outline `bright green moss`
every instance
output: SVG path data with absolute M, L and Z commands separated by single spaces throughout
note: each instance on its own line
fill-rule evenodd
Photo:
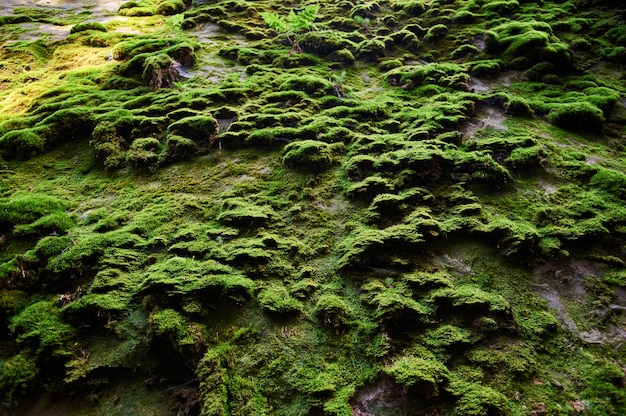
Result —
M 71 28 L 70 33 L 72 34 L 87 31 L 95 31 L 106 32 L 107 30 L 105 26 L 98 22 L 86 22 L 75 25 Z
M 171 296 L 201 293 L 226 293 L 235 296 L 250 295 L 255 287 L 254 282 L 242 275 L 231 267 L 219 263 L 213 260 L 199 261 L 190 258 L 172 257 L 166 261 L 150 268 L 148 273 L 138 289 L 143 293 L 153 293 L 163 291 Z
M 258 294 L 257 299 L 261 308 L 266 311 L 277 314 L 288 314 L 297 313 L 302 310 L 302 304 L 296 299 L 291 296 L 283 285 L 279 284 L 275 284 L 264 287 Z
M 626 175 L 620 172 L 608 169 L 601 169 L 590 178 L 590 185 L 593 189 L 597 189 L 608 193 L 613 196 L 622 199 L 626 193 Z
M 471 415 L 476 416 L 483 415 L 487 413 L 500 414 L 506 414 L 509 408 L 509 404 L 507 398 L 501 393 L 489 387 L 480 385 L 480 384 L 463 380 L 454 375 L 449 378 L 450 382 L 446 389 L 452 395 L 458 397 L 458 400 L 455 404 L 453 415 Z
M 64 211 L 66 207 L 62 201 L 56 198 L 47 195 L 35 193 L 17 193 L 8 198 L 4 198 L 0 199 L 0 222 L 16 225 L 21 224 L 29 224 L 44 216 L 49 215 L 55 212 Z
M 206 343 L 207 334 L 205 329 L 196 323 L 190 322 L 178 312 L 172 309 L 163 309 L 155 311 L 150 314 L 149 321 L 152 330 L 156 335 L 169 337 L 179 348 L 187 346 L 195 348 L 199 347 Z
M 443 288 L 435 290 L 429 295 L 435 303 L 450 304 L 454 307 L 464 308 L 481 307 L 485 307 L 490 311 L 507 313 L 510 309 L 510 305 L 501 295 L 484 291 L 478 287 L 469 284 L 459 286 L 452 288 Z
M 605 119 L 602 110 L 595 106 L 585 101 L 573 103 L 561 104 L 554 105 L 548 115 L 548 121 L 557 126 L 568 130 L 597 133 L 602 132 Z
M 225 225 L 229 225 L 237 227 L 257 227 L 266 223 L 276 215 L 271 207 L 267 206 L 259 206 L 246 201 L 240 198 L 229 198 L 222 203 L 219 214 L 216 219 Z
M 64 212 L 55 212 L 44 216 L 29 224 L 22 224 L 15 227 L 14 232 L 15 235 L 41 235 L 50 233 L 55 234 L 62 234 L 74 228 L 75 224 L 74 220 Z
M 71 341 L 75 330 L 69 325 L 63 322 L 60 315 L 60 310 L 55 301 L 39 301 L 27 307 L 11 319 L 10 328 L 18 334 L 17 341 L 23 344 L 29 344 L 36 348 L 38 354 L 43 353 L 50 353 L 57 356 L 64 356 L 72 353 Z
M 400 383 L 408 387 L 414 386 L 430 397 L 439 395 L 439 385 L 445 383 L 448 378 L 449 372 L 445 365 L 435 360 L 430 360 L 419 357 L 410 356 L 408 357 L 401 357 L 394 362 L 390 367 L 385 368 L 385 372 L 393 377 Z
M 286 146 L 284 151 L 283 162 L 289 166 L 315 169 L 324 169 L 331 165 L 334 161 L 336 152 L 344 147 L 342 143 L 338 145 L 332 145 L 314 140 L 304 140 L 291 143 Z

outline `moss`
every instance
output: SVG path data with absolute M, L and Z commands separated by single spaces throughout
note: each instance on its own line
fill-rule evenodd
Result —
M 494 1 L 483 5 L 480 10 L 484 13 L 492 13 L 498 15 L 508 14 L 514 12 L 520 7 L 520 3 L 516 0 L 509 1 Z
M 437 24 L 430 27 L 425 34 L 424 39 L 426 41 L 434 42 L 443 38 L 447 35 L 448 31 L 448 27 L 443 24 Z
M 87 31 L 94 31 L 107 32 L 107 30 L 105 26 L 98 22 L 85 22 L 73 26 L 70 31 L 71 34 Z
M 72 327 L 61 320 L 60 314 L 60 310 L 57 306 L 55 301 L 39 301 L 27 307 L 11 319 L 10 329 L 18 333 L 17 339 L 20 343 L 33 345 L 36 349 L 37 353 L 50 353 L 57 356 L 66 356 L 72 353 L 71 341 L 74 331 Z
M 619 300 L 626 215 L 623 205 L 621 145 L 623 87 L 616 66 L 623 43 L 618 2 L 587 2 L 383 1 L 325 3 L 313 29 L 297 38 L 308 53 L 290 55 L 285 37 L 269 39 L 258 13 L 289 14 L 290 4 L 228 0 L 219 2 L 186 1 L 184 14 L 106 21 L 106 31 L 79 30 L 61 42 L 26 39 L 19 20 L 25 16 L 44 31 L 49 23 L 68 30 L 86 17 L 76 9 L 20 9 L 2 21 L 6 44 L 2 52 L 0 138 L 8 134 L 0 163 L 0 324 L 4 329 L 1 366 L 16 358 L 15 383 L 2 386 L 23 403 L 44 385 L 52 392 L 51 407 L 76 386 L 95 386 L 67 411 L 138 413 L 127 403 L 145 403 L 144 391 L 165 403 L 160 413 L 203 414 L 510 414 L 547 413 L 577 412 L 623 414 L 622 377 L 614 363 L 624 361 L 609 331 L 622 326 L 623 316 L 609 305 Z M 576 333 L 558 323 L 562 316 L 539 298 L 535 279 L 552 279 L 552 269 L 568 263 L 605 281 L 600 286 L 587 277 L 584 290 L 603 307 L 595 317 L 575 308 Z M 552 110 L 585 102 L 603 113 L 602 131 L 564 131 L 543 121 Z M 12 321 L 42 299 L 66 351 L 55 356 L 54 332 L 31 317 L 9 332 Z M 162 1 L 148 0 L 124 4 L 121 14 L 155 14 Z M 84 127 L 62 123 L 68 109 L 91 113 Z M 569 295 L 577 278 L 558 293 L 568 314 L 574 301 Z M 605 332 L 609 346 L 576 339 Z M 506 113 L 505 127 L 495 126 L 492 110 Z M 49 347 L 37 352 L 42 333 L 49 333 Z M 151 389 L 135 388 L 147 380 L 157 381 Z
M 159 2 L 156 8 L 155 13 L 161 15 L 169 16 L 181 13 L 185 10 L 185 4 L 183 0 L 166 0 Z
M 131 166 L 137 168 L 145 168 L 152 171 L 156 169 L 161 159 L 159 154 L 161 146 L 161 143 L 155 138 L 149 137 L 151 138 L 139 138 L 134 140 L 125 155 L 126 162 Z
M 166 261 L 150 268 L 139 288 L 140 292 L 144 294 L 164 292 L 170 296 L 178 296 L 196 294 L 220 295 L 227 294 L 235 297 L 242 296 L 250 296 L 255 286 L 253 282 L 230 267 L 219 263 L 213 260 L 199 261 L 190 258 L 172 257 Z
M 410 356 L 408 357 L 403 357 L 397 360 L 389 367 L 385 369 L 385 372 L 393 377 L 398 382 L 408 387 L 413 387 L 420 390 L 426 397 L 433 397 L 439 395 L 439 385 L 446 383 L 449 373 L 445 365 L 435 360 L 430 360 L 419 357 Z
M 435 349 L 449 347 L 462 344 L 471 344 L 474 340 L 471 331 L 451 325 L 442 325 L 437 328 L 426 332 L 423 336 L 425 344 Z
M 500 295 L 486 292 L 476 286 L 470 285 L 463 285 L 453 288 L 443 288 L 433 291 L 430 295 L 432 300 L 443 305 L 448 304 L 454 307 L 465 308 L 486 308 L 490 311 L 508 313 L 510 306 L 508 302 Z
M 10 405 L 16 404 L 21 397 L 32 384 L 38 372 L 36 363 L 32 358 L 23 353 L 19 353 L 5 360 L 0 361 L 1 368 L 0 375 L 0 387 L 3 392 L 2 398 Z
M 29 224 L 47 215 L 57 212 L 65 210 L 66 206 L 61 200 L 50 196 L 36 193 L 17 193 L 8 198 L 0 199 L 0 222 L 13 225 L 25 224 Z
M 188 138 L 173 134 L 169 134 L 165 142 L 166 154 L 166 158 L 169 160 L 179 160 L 191 157 L 198 152 L 198 148 L 194 141 Z
M 549 62 L 564 68 L 569 66 L 571 57 L 568 46 L 553 36 L 551 28 L 548 23 L 532 21 L 530 22 L 509 22 L 496 27 L 492 31 L 487 33 L 485 47 L 485 52 L 499 54 L 509 66 L 524 69 L 537 62 Z
M 283 162 L 287 165 L 295 167 L 308 168 L 315 170 L 320 170 L 328 167 L 332 164 L 337 162 L 335 155 L 340 152 L 344 147 L 342 143 L 331 145 L 315 140 L 303 140 L 291 143 L 286 146 L 284 150 Z
M 217 122 L 213 117 L 205 115 L 198 115 L 183 118 L 169 125 L 168 130 L 169 133 L 181 136 L 192 140 L 197 143 L 203 143 L 212 142 L 215 136 L 218 132 L 218 127 Z
M 602 110 L 587 102 L 583 101 L 582 102 L 558 104 L 551 109 L 547 117 L 549 122 L 559 127 L 570 130 L 588 132 L 598 133 L 602 132 L 605 119 Z
M 324 294 L 319 297 L 316 303 L 314 310 L 315 315 L 321 320 L 324 326 L 329 326 L 336 329 L 341 328 L 346 325 L 349 325 L 353 318 L 354 312 L 346 302 L 339 296 L 332 294 Z
M 533 166 L 537 166 L 542 164 L 542 162 L 546 156 L 545 150 L 540 146 L 531 146 L 533 147 L 518 148 L 514 149 L 506 159 L 504 162 L 516 169 L 521 169 Z
M 206 333 L 206 329 L 197 323 L 191 322 L 178 312 L 172 309 L 161 309 L 151 313 L 149 319 L 150 328 L 156 335 L 170 338 L 175 345 L 180 349 L 187 348 L 195 349 L 200 348 L 207 343 L 208 334 Z
M 29 129 L 9 131 L 0 137 L 0 149 L 2 149 L 2 156 L 6 158 L 11 158 L 15 157 L 25 159 L 32 157 L 46 150 L 46 140 L 34 129 Z
M 468 44 L 464 44 L 453 50 L 450 55 L 451 59 L 460 59 L 460 58 L 477 56 L 480 54 L 480 50 L 474 45 Z M 477 70 L 474 69 L 473 72 Z
M 229 198 L 224 200 L 220 208 L 220 212 L 216 219 L 226 225 L 249 228 L 250 227 L 258 227 L 265 224 L 276 215 L 273 209 L 268 206 L 259 206 L 239 198 Z
M 600 190 L 620 199 L 626 195 L 626 175 L 620 172 L 608 169 L 601 169 L 591 177 L 589 184 L 594 189 Z
M 426 65 L 412 66 L 405 66 L 389 71 L 385 76 L 388 81 L 393 85 L 403 86 L 405 88 L 414 88 L 422 85 L 433 84 L 455 89 L 466 90 L 466 84 L 469 77 L 461 65 L 449 63 L 431 63 Z
M 64 212 L 55 212 L 39 218 L 35 221 L 29 224 L 22 224 L 15 227 L 13 231 L 15 235 L 29 235 L 36 234 L 34 235 L 53 234 L 63 234 L 75 227 L 75 223 L 74 220 Z
M 453 415 L 482 415 L 486 413 L 498 415 L 499 414 L 506 414 L 509 408 L 508 401 L 505 396 L 489 387 L 483 386 L 477 383 L 467 381 L 460 379 L 456 376 L 451 376 L 449 386 L 445 389 L 459 399 L 455 404 Z
M 41 128 L 40 133 L 46 140 L 47 145 L 66 143 L 75 140 L 87 138 L 91 133 L 94 127 L 94 116 L 91 108 L 85 107 L 75 107 L 77 108 L 63 109 L 56 111 L 38 123 L 34 126 Z
M 279 284 L 272 285 L 269 285 L 263 288 L 258 294 L 257 299 L 261 308 L 268 312 L 276 314 L 291 314 L 300 312 L 302 309 L 302 304 L 296 299 L 291 296 L 283 285 Z
M 347 195 L 356 199 L 371 200 L 378 194 L 383 193 L 387 193 L 393 190 L 393 184 L 391 184 L 389 180 L 378 176 L 369 176 L 362 181 L 351 185 L 346 190 Z

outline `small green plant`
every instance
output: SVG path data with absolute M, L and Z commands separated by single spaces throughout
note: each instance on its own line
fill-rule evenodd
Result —
M 276 13 L 266 12 L 260 14 L 267 25 L 278 33 L 285 33 L 291 46 L 290 54 L 304 52 L 298 42 L 297 34 L 311 29 L 320 7 L 319 5 L 309 5 L 296 14 L 292 9 L 286 19 Z
M 355 22 L 369 33 L 371 32 L 371 26 L 370 28 L 371 19 L 368 17 L 363 17 L 359 15 L 355 15 L 354 14 L 353 19 Z

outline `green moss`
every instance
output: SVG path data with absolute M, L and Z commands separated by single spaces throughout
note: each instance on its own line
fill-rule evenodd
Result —
M 562 43 L 552 34 L 552 30 L 548 23 L 533 21 L 528 22 L 509 22 L 496 27 L 491 31 L 487 33 L 485 46 L 486 52 L 499 54 L 506 63 L 510 66 L 523 69 L 530 67 L 533 63 L 544 62 L 550 62 L 565 68 L 569 66 L 571 57 L 567 44 Z
M 156 139 L 151 137 L 149 138 L 139 138 L 134 140 L 125 155 L 126 161 L 130 166 L 137 168 L 146 168 L 152 171 L 156 169 L 161 158 L 159 154 L 161 146 L 161 143 Z
M 158 5 L 154 13 L 162 15 L 169 16 L 181 13 L 185 10 L 185 4 L 183 0 L 166 0 L 162 1 L 159 1 Z
M 64 212 L 55 212 L 44 216 L 29 224 L 23 224 L 19 225 L 14 228 L 14 234 L 19 235 L 33 235 L 31 234 L 41 235 L 50 233 L 55 234 L 62 234 L 74 228 L 75 224 L 74 220 Z
M 149 323 L 152 331 L 157 335 L 171 338 L 174 344 L 180 348 L 187 347 L 198 348 L 207 342 L 207 337 L 206 330 L 200 325 L 189 321 L 179 313 L 172 309 L 162 309 L 151 313 L 149 319 Z
M 72 34 L 87 31 L 94 31 L 107 32 L 107 30 L 105 26 L 98 22 L 86 22 L 75 25 L 71 28 L 70 33 Z
M 448 27 L 443 24 L 437 24 L 430 27 L 425 34 L 424 39 L 426 41 L 434 42 L 445 37 L 448 32 Z
M 330 145 L 326 143 L 315 140 L 303 140 L 291 143 L 286 146 L 284 150 L 283 163 L 289 166 L 298 167 L 307 169 L 320 170 L 328 167 L 336 161 L 335 155 L 343 150 L 343 142 L 336 145 Z
M 555 105 L 550 111 L 547 118 L 549 122 L 559 127 L 569 130 L 577 131 L 598 133 L 602 132 L 605 119 L 602 110 L 587 102 L 580 102 Z
M 302 304 L 296 299 L 291 296 L 283 284 L 273 284 L 265 287 L 258 293 L 257 300 L 261 308 L 266 311 L 277 314 L 291 314 L 300 312 L 302 309 Z
M 485 308 L 490 311 L 508 313 L 510 310 L 510 305 L 502 296 L 494 293 L 486 292 L 476 286 L 470 285 L 463 285 L 452 288 L 443 288 L 435 290 L 430 294 L 432 300 L 437 303 L 450 305 L 454 307 L 465 308 L 471 308 L 476 307 L 481 308 Z
M 601 169 L 591 177 L 590 182 L 591 187 L 608 193 L 613 196 L 622 199 L 626 193 L 626 175 L 620 172 L 608 169 Z
M 531 146 L 533 147 L 519 148 L 514 149 L 504 161 L 515 169 L 521 169 L 533 166 L 539 166 L 545 158 L 546 153 L 542 146 Z
M 11 405 L 16 404 L 21 396 L 25 393 L 32 383 L 36 376 L 38 371 L 35 360 L 23 353 L 19 353 L 9 358 L 0 362 L 0 388 L 3 392 L 2 398 Z
M 226 225 L 231 225 L 237 227 L 257 227 L 266 223 L 276 215 L 273 209 L 268 206 L 259 206 L 239 198 L 228 198 L 222 202 L 219 214 L 216 219 Z
M 392 376 L 400 383 L 408 387 L 414 386 L 428 397 L 438 396 L 439 392 L 439 385 L 444 384 L 448 378 L 449 372 L 445 365 L 435 360 L 430 360 L 413 356 L 408 357 L 403 357 L 397 360 L 389 367 L 385 369 L 386 373 Z
M 235 295 L 245 295 L 250 294 L 254 287 L 253 282 L 240 274 L 230 267 L 219 263 L 213 260 L 199 261 L 187 258 L 173 257 L 166 261 L 153 267 L 140 286 L 141 291 L 148 293 L 163 290 L 172 295 L 201 292 L 209 292 L 213 289 L 219 293 L 231 293 Z M 194 279 L 190 279 L 193 275 Z
M 37 129 L 29 129 L 9 131 L 0 137 L 0 149 L 2 149 L 2 156 L 8 159 L 14 157 L 26 159 L 34 156 L 46 150 L 46 140 L 38 134 Z
M 25 224 L 29 224 L 47 215 L 57 212 L 65 210 L 66 206 L 61 200 L 47 195 L 35 193 L 17 193 L 8 198 L 0 199 L 0 222 L 16 225 Z
M 17 341 L 23 344 L 29 344 L 36 348 L 37 354 L 46 353 L 50 353 L 57 356 L 63 356 L 70 355 L 73 349 L 70 341 L 74 334 L 73 328 L 69 325 L 63 322 L 60 316 L 60 310 L 55 301 L 39 301 L 29 306 L 21 311 L 11 319 L 10 329 L 18 334 Z
M 89 137 L 94 127 L 94 116 L 91 108 L 85 107 L 75 107 L 77 108 L 62 109 L 55 112 L 38 123 L 34 126 L 40 129 L 40 135 L 46 138 L 46 145 L 64 144 L 74 140 L 83 139 Z
M 216 121 L 213 117 L 204 115 L 197 115 L 183 118 L 171 124 L 168 128 L 169 133 L 181 136 L 193 140 L 194 142 L 201 143 L 211 142 L 218 131 L 218 126 Z
M 453 415 L 483 415 L 487 413 L 498 414 L 506 414 L 509 408 L 508 400 L 503 394 L 487 386 L 482 386 L 478 383 L 465 381 L 459 378 L 455 375 L 450 377 L 450 383 L 446 390 L 459 399 L 455 404 Z

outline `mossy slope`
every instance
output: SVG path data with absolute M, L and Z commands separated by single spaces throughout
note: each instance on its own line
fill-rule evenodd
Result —
M 287 17 L 293 6 L 263 1 L 190 2 L 168 1 L 125 2 L 113 18 L 102 23 L 59 9 L 16 9 L 0 23 L 3 39 L 20 33 L 29 22 L 52 22 L 72 28 L 61 42 L 12 41 L 4 51 L 0 83 L 0 193 L 0 382 L 4 414 L 35 412 L 45 403 L 71 414 L 231 414 L 278 415 L 425 414 L 481 415 L 574 414 L 614 415 L 626 413 L 624 336 L 626 197 L 622 139 L 626 133 L 622 65 L 624 10 L 610 1 L 427 1 L 305 2 L 293 5 L 296 12 L 313 3 L 322 6 L 311 30 L 278 34 L 266 26 L 261 14 L 269 11 Z

